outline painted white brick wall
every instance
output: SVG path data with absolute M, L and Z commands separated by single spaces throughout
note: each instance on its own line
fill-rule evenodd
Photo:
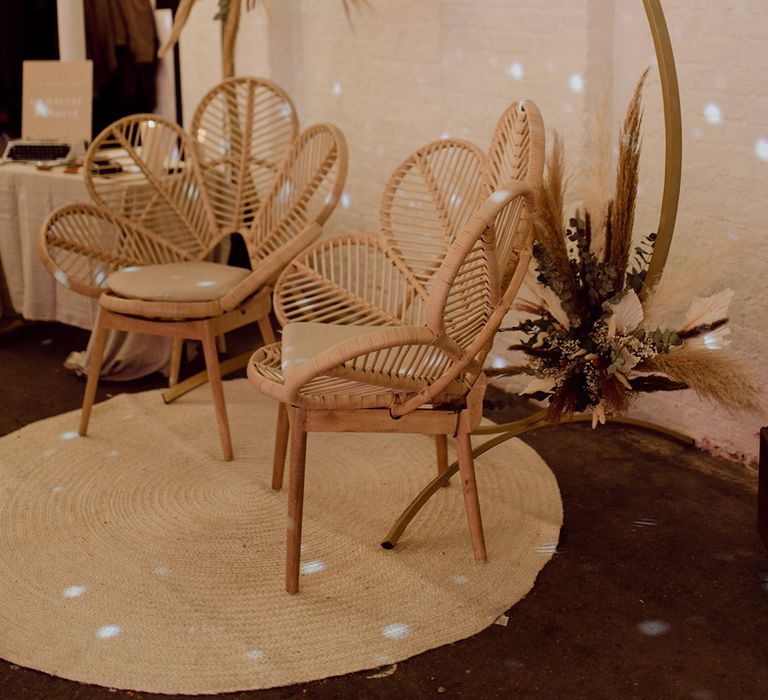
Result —
M 269 24 L 261 12 L 244 16 L 238 54 L 238 72 L 267 75 L 283 85 L 295 99 L 303 125 L 329 120 L 342 128 L 350 144 L 349 209 L 339 209 L 330 220 L 326 232 L 376 231 L 380 195 L 393 168 L 416 147 L 443 134 L 467 138 L 486 148 L 497 117 L 510 101 L 530 97 L 541 107 L 547 126 L 564 134 L 571 164 L 579 161 L 586 113 L 604 87 L 613 95 L 613 122 L 618 122 L 640 71 L 656 62 L 641 0 L 419 0 L 373 0 L 374 12 L 355 15 L 351 31 L 338 0 L 277 0 Z M 733 310 L 733 336 L 737 357 L 753 366 L 764 384 L 768 373 L 761 362 L 768 315 L 763 297 L 768 163 L 755 156 L 756 142 L 768 138 L 768 8 L 765 0 L 663 0 L 677 59 L 683 105 L 685 158 L 681 207 L 668 270 L 702 271 L 700 259 L 708 249 L 716 256 L 716 272 L 692 283 L 691 295 L 708 293 L 729 285 L 738 291 Z M 645 398 L 637 406 L 638 415 L 687 431 L 705 447 L 748 461 L 756 459 L 758 425 L 768 423 L 768 417 L 731 416 L 685 392 Z M 217 0 L 199 0 L 182 44 L 185 115 L 189 115 L 200 96 L 218 80 L 220 72 L 218 28 L 211 20 Z M 664 145 L 663 116 L 658 76 L 653 71 L 646 93 L 646 117 L 637 236 L 656 229 L 663 179 Z M 704 116 L 708 103 L 718 104 L 723 121 L 713 125 Z M 584 80 L 581 92 L 571 89 L 573 75 Z

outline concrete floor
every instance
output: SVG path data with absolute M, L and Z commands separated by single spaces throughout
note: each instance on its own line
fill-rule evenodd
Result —
M 508 627 L 494 625 L 470 639 L 430 651 L 399 664 L 393 674 L 376 679 L 367 672 L 285 688 L 229 694 L 234 698 L 424 698 L 436 696 L 474 698 L 642 698 L 743 699 L 768 697 L 768 583 L 760 581 L 759 572 L 768 568 L 768 555 L 756 531 L 756 472 L 636 429 L 608 425 L 594 432 L 584 425 L 544 429 L 524 436 L 555 472 L 562 493 L 566 517 L 557 554 L 541 573 L 530 595 L 510 610 Z M 68 351 L 85 347 L 87 333 L 56 324 L 30 324 L 0 335 L 0 436 L 31 422 L 75 408 L 80 404 L 84 382 L 60 366 Z M 0 661 L 0 698 L 162 698 L 166 696 L 80 685 Z M 124 391 L 139 391 L 163 386 L 163 378 L 157 375 L 125 384 L 102 382 L 99 399 Z M 247 336 L 231 343 L 232 352 L 244 350 Z M 496 421 L 507 416 L 490 414 Z

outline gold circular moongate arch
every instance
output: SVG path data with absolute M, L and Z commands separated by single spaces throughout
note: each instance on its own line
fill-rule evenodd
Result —
M 680 193 L 682 160 L 682 125 L 679 89 L 673 51 L 668 30 L 660 0 L 643 0 L 654 43 L 661 83 L 663 97 L 665 126 L 665 174 L 660 216 L 654 250 L 646 277 L 643 297 L 658 283 L 664 268 L 670 248 L 676 220 Z

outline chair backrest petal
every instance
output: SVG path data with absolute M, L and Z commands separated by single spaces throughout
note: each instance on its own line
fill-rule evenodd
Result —
M 541 114 L 537 106 L 530 99 L 512 103 L 502 114 L 494 131 L 488 153 L 487 163 L 490 185 L 494 191 L 511 181 L 520 181 L 531 185 L 538 199 L 542 183 L 545 158 L 545 130 Z M 500 235 L 497 238 L 497 254 L 502 274 L 502 281 L 505 282 L 511 273 L 507 268 L 507 262 L 511 259 L 513 251 L 511 238 Z M 514 209 L 502 211 L 502 215 L 518 218 L 520 225 L 528 225 L 527 219 L 520 218 L 520 212 Z M 505 222 L 499 221 L 496 228 L 500 232 L 515 233 Z M 523 206 L 521 199 L 518 206 Z
M 209 198 L 218 226 L 226 233 L 238 231 L 244 234 L 270 191 L 293 141 L 298 133 L 298 120 L 295 108 L 290 98 L 279 86 L 265 79 L 246 77 L 235 77 L 221 82 L 204 96 L 195 111 L 190 126 L 192 138 Z
M 41 229 L 38 240 L 38 251 L 44 264 L 58 282 L 78 293 L 97 298 L 104 290 L 106 277 L 111 273 L 127 266 L 174 262 L 193 259 L 186 251 L 175 246 L 160 235 L 142 228 L 91 204 L 70 204 L 59 208 L 50 214 Z
M 262 204 L 246 238 L 253 269 L 277 250 L 288 244 L 312 224 L 322 226 L 334 209 L 341 196 L 346 179 L 348 164 L 348 152 L 345 138 L 338 128 L 329 124 L 317 124 L 305 130 L 294 141 L 277 177 Z
M 110 125 L 94 139 L 85 157 L 85 184 L 95 204 L 137 226 L 160 233 L 165 239 L 195 258 L 202 258 L 220 237 L 204 190 L 188 136 L 176 123 L 157 115 L 141 114 L 123 118 Z
M 466 395 L 482 372 L 482 365 L 496 333 L 520 286 L 531 257 L 532 227 L 518 227 L 516 217 L 509 213 L 520 209 L 532 211 L 535 205 L 535 193 L 526 183 L 511 182 L 492 194 L 474 214 L 447 254 L 440 268 L 435 274 L 427 311 L 427 326 L 437 337 L 436 346 L 443 347 L 454 359 L 425 389 L 392 409 L 393 415 L 402 415 L 434 400 L 450 388 L 455 397 L 458 380 Z M 517 232 L 515 246 L 521 253 L 514 255 L 508 266 L 512 271 L 505 286 L 501 287 L 496 251 L 497 225 L 498 220 L 506 221 Z M 519 207 L 519 199 L 524 199 L 525 207 Z
M 485 156 L 476 146 L 467 141 L 456 139 L 444 139 L 427 144 L 408 157 L 394 172 L 385 190 L 380 210 L 380 224 L 384 240 L 403 260 L 411 270 L 417 282 L 426 289 L 452 243 L 476 209 L 490 192 L 484 166 Z
M 299 321 L 308 321 L 347 325 L 417 325 L 423 322 L 424 298 L 416 292 L 411 282 L 412 274 L 397 257 L 392 257 L 380 238 L 351 234 L 320 241 L 293 260 L 281 275 L 275 289 L 274 302 L 275 315 L 282 324 Z

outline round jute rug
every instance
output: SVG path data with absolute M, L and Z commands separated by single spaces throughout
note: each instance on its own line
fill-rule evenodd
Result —
M 480 632 L 531 589 L 536 576 L 555 551 L 563 510 L 556 481 L 543 461 L 520 441 L 510 441 L 476 460 L 489 555 L 487 565 L 474 564 L 459 484 L 441 490 L 422 511 L 393 552 L 378 546 L 396 516 L 434 472 L 434 442 L 424 435 L 316 434 L 309 435 L 301 592 L 291 597 L 283 589 L 286 494 L 269 489 L 276 404 L 259 396 L 244 379 L 225 383 L 236 460 L 224 463 L 207 386 L 166 407 L 157 392 L 119 396 L 94 408 L 88 438 L 77 438 L 78 411 L 34 423 L 0 440 L 0 658 L 66 678 L 123 689 L 196 694 L 280 686 L 386 665 Z

